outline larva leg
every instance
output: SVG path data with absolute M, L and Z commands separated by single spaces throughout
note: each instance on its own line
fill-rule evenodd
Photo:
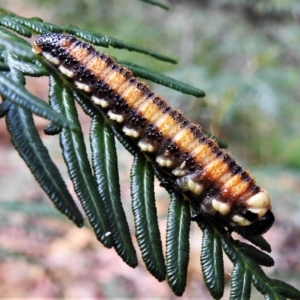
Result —
M 205 186 L 204 185 L 200 183 L 195 181 L 195 179 L 197 176 L 198 175 L 196 171 L 195 173 L 181 177 L 176 180 L 176 183 L 181 190 L 185 192 L 186 191 L 190 191 L 194 194 L 198 196 L 199 196 L 204 192 L 205 188 Z

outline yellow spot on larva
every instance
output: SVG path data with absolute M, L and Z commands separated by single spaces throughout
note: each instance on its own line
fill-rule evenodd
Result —
M 122 130 L 123 130 L 123 132 L 128 136 L 132 136 L 130 137 L 137 138 L 139 136 L 139 132 L 131 128 L 129 128 L 125 126 L 124 126 Z
M 92 100 L 94 104 L 99 105 L 104 108 L 108 107 L 109 106 L 109 102 L 103 99 L 101 99 L 95 96 L 92 96 L 91 99 Z
M 141 149 L 142 151 L 147 152 L 154 152 L 155 150 L 154 146 L 149 143 L 143 142 L 144 141 L 139 141 L 138 145 Z
M 172 173 L 173 174 L 178 177 L 182 177 L 182 176 L 186 175 L 186 171 L 185 170 L 181 170 L 177 168 L 173 170 Z
M 91 90 L 91 86 L 88 85 L 77 81 L 74 82 L 77 87 L 82 90 L 89 93 L 90 91 L 91 93 L 92 88 Z
M 160 166 L 165 167 L 171 167 L 173 164 L 174 163 L 173 160 L 167 158 L 161 157 L 163 156 L 158 156 L 156 159 L 156 161 Z
M 231 208 L 229 204 L 219 201 L 215 199 L 212 200 L 212 205 L 215 210 L 219 212 L 223 216 L 228 214 L 229 213 Z
M 60 72 L 64 74 L 65 75 L 70 78 L 74 77 L 74 72 L 68 69 L 62 65 L 60 65 L 59 68 Z
M 260 192 L 256 194 L 247 200 L 247 204 L 248 204 L 250 208 L 265 208 L 270 209 L 270 198 L 268 194 L 264 191 L 260 191 Z
M 240 226 L 247 226 L 251 224 L 251 222 L 241 216 L 237 215 L 234 215 L 232 218 L 232 220 Z
M 202 194 L 204 190 L 204 186 L 201 184 L 195 182 L 191 179 L 189 179 L 187 183 L 189 190 L 196 195 L 200 195 Z
M 113 113 L 112 111 L 108 111 L 108 113 L 107 113 L 110 119 L 115 121 L 119 123 L 121 123 L 125 120 L 124 119 L 123 115 Z
M 43 55 L 46 59 L 47 60 L 51 63 L 55 65 L 59 65 L 60 64 L 60 60 L 56 57 L 55 57 L 50 54 L 46 52 L 43 52 Z

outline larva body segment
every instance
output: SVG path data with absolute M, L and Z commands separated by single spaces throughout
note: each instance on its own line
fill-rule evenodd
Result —
M 254 179 L 235 162 L 228 153 L 220 149 L 216 143 L 203 134 L 199 126 L 191 123 L 179 112 L 170 107 L 162 97 L 156 95 L 150 91 L 147 85 L 135 78 L 129 70 L 117 64 L 113 59 L 106 55 L 98 52 L 91 46 L 78 40 L 73 36 L 51 33 L 38 37 L 33 47 L 33 51 L 38 54 L 42 54 L 48 61 L 57 66 L 62 73 L 73 80 L 77 87 L 91 95 L 91 99 L 95 105 L 100 105 L 107 113 L 111 119 L 121 124 L 125 134 L 137 140 L 141 150 L 154 153 L 158 164 L 169 169 L 178 178 L 176 182 L 179 188 L 183 191 L 189 192 L 200 203 L 202 211 L 223 220 L 231 227 L 245 226 L 248 235 L 258 235 L 264 233 L 272 226 L 274 219 L 268 194 L 257 186 Z

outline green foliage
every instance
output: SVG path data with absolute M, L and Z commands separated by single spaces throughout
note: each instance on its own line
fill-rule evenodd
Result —
M 137 65 L 131 62 L 123 61 L 118 61 L 117 59 L 117 62 L 125 66 L 131 70 L 135 76 L 150 80 L 153 82 L 160 84 L 178 91 L 180 91 L 183 93 L 192 95 L 196 97 L 204 97 L 205 95 L 204 91 L 199 91 L 199 89 L 193 87 L 169 77 L 162 74 L 157 73 L 140 66 Z
M 117 47 L 141 52 L 169 62 L 174 61 L 158 54 L 87 30 L 81 30 L 73 26 L 60 27 L 44 22 L 37 18 L 26 19 L 12 14 L 3 13 L 0 17 L 0 38 L 1 54 L 0 92 L 4 101 L 0 107 L 0 116 L 5 117 L 15 147 L 39 183 L 59 210 L 75 222 L 78 226 L 82 226 L 82 218 L 39 136 L 32 120 L 32 114 L 36 114 L 52 121 L 45 129 L 46 134 L 60 134 L 60 144 L 65 162 L 76 193 L 98 239 L 107 247 L 114 247 L 119 256 L 131 267 L 137 266 L 137 259 L 123 207 L 121 203 L 115 142 L 114 135 L 134 157 L 134 161 L 131 172 L 131 192 L 137 240 L 146 266 L 150 273 L 160 281 L 167 275 L 168 282 L 175 295 L 182 295 L 185 289 L 189 254 L 190 207 L 197 209 L 196 204 L 185 195 L 169 190 L 171 199 L 168 213 L 166 247 L 166 264 L 164 261 L 156 211 L 154 189 L 154 174 L 162 183 L 170 178 L 170 174 L 163 170 L 145 153 L 141 153 L 133 140 L 123 135 L 118 125 L 111 122 L 99 108 L 92 105 L 87 95 L 78 90 L 56 70 L 45 61 L 33 55 L 27 42 L 12 32 L 28 37 L 33 33 L 58 32 L 69 32 L 96 45 Z M 197 223 L 203 231 L 201 262 L 205 283 L 212 296 L 217 300 L 223 296 L 224 284 L 223 251 L 230 259 L 234 266 L 231 278 L 231 299 L 250 299 L 251 283 L 268 299 L 300 299 L 300 292 L 284 282 L 268 278 L 260 266 L 270 266 L 274 263 L 271 257 L 253 246 L 233 239 L 224 228 L 204 215 Z M 46 75 L 50 77 L 49 106 L 30 93 L 24 88 L 25 76 L 41 76 Z M 130 63 L 128 67 L 141 76 L 149 78 L 183 92 L 200 97 L 205 95 L 202 91 L 146 70 Z M 74 99 L 79 103 L 85 113 L 92 118 L 90 141 L 92 156 L 91 162 L 89 161 L 75 105 Z M 270 247 L 263 237 L 247 239 L 262 250 L 270 251 Z
M 172 63 L 176 63 L 176 60 L 144 48 L 142 47 L 121 41 L 115 38 L 85 30 L 81 30 L 75 26 L 71 25 L 63 28 L 63 31 L 69 33 L 97 46 L 108 47 L 110 46 L 114 48 L 121 49 L 126 49 L 130 51 L 133 51 L 141 53 L 146 54 L 160 60 Z
M 168 6 L 165 5 L 157 1 L 149 0 L 140 0 L 140 1 L 148 3 L 162 8 L 166 10 L 170 9 L 168 7 Z
M 180 195 L 173 193 L 170 194 L 171 201 L 169 207 L 167 225 L 166 250 L 166 262 L 168 282 L 174 293 L 179 296 L 182 295 L 185 289 L 187 277 L 187 270 L 189 259 L 189 242 L 190 220 L 190 208 L 188 202 Z
M 110 225 L 110 229 L 109 233 L 111 234 L 114 246 L 117 252 L 127 264 L 134 268 L 137 264 L 137 258 L 131 239 L 130 233 L 125 214 L 122 205 L 120 195 L 119 178 L 117 162 L 117 156 L 114 137 L 109 126 L 105 123 L 104 118 L 100 118 L 96 115 L 93 119 L 90 133 L 90 137 L 92 153 L 92 160 L 95 177 L 99 192 L 103 201 Z
M 83 224 L 83 219 L 76 205 L 67 189 L 65 184 L 57 168 L 51 159 L 47 150 L 43 144 L 34 124 L 32 116 L 28 111 L 19 106 L 16 106 L 12 104 L 7 113 L 6 121 L 8 130 L 11 136 L 12 143 L 29 168 L 36 179 L 57 208 L 75 222 L 80 228 Z
M 206 227 L 201 224 L 203 231 L 201 261 L 202 268 L 205 281 L 214 298 L 218 299 L 222 297 L 224 288 L 224 275 L 223 258 L 222 253 L 221 240 L 219 236 L 215 233 L 215 229 L 212 227 Z
M 104 209 L 103 203 L 99 200 L 100 196 L 97 190 L 97 188 L 87 156 L 86 146 L 85 146 L 83 134 L 81 130 L 73 131 L 67 128 L 63 128 L 60 134 L 60 146 L 61 146 L 65 162 L 76 193 L 94 230 L 97 237 L 106 247 L 111 247 L 111 238 L 105 234 L 110 230 L 106 216 L 100 218 L 100 215 Z M 72 93 L 69 87 L 65 87 L 61 81 L 52 77 L 50 80 L 50 84 L 49 99 L 51 107 L 65 116 L 68 121 L 74 124 L 79 128 L 80 127 L 77 113 Z
M 166 275 L 164 259 L 162 248 L 162 243 L 161 241 L 157 218 L 157 213 L 154 194 L 154 172 L 150 161 L 140 154 L 136 154 L 134 160 L 131 171 L 131 182 L 132 204 L 132 210 L 134 215 L 136 235 L 139 246 L 146 266 L 150 273 L 160 281 L 164 280 Z
M 259 17 L 263 16 L 265 17 L 274 18 L 278 17 L 285 20 L 299 17 L 300 12 L 299 8 L 299 4 L 297 0 L 282 1 L 272 0 L 253 0 L 243 3 L 237 0 L 222 0 L 222 4 L 233 5 L 238 6 L 243 9 L 248 10 L 252 13 L 253 17 Z
M 223 260 L 221 252 L 221 245 L 223 250 L 232 262 L 234 266 L 231 276 L 231 290 L 230 299 L 250 299 L 251 283 L 256 287 L 258 291 L 262 293 L 266 299 L 285 299 L 283 298 L 296 299 L 299 297 L 299 291 L 293 287 L 281 281 L 269 278 L 259 266 L 270 266 L 274 263 L 271 257 L 248 244 L 246 244 L 228 237 L 228 234 L 217 224 L 213 224 L 214 221 L 206 219 L 198 223 L 203 231 L 203 245 L 205 252 L 201 256 L 201 260 L 204 276 L 207 286 L 215 299 L 220 299 L 222 296 L 222 288 L 220 282 L 223 282 L 220 278 L 223 265 Z M 214 278 L 219 278 L 219 283 L 215 282 Z M 265 240 L 261 242 L 265 245 Z M 215 258 L 216 253 L 218 253 Z

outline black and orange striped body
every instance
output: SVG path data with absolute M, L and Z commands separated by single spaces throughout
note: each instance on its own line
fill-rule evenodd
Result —
M 156 160 L 159 165 L 167 168 L 178 178 L 176 182 L 181 190 L 191 193 L 193 197 L 201 202 L 201 207 L 204 212 L 226 220 L 232 226 L 250 226 L 249 234 L 261 234 L 270 228 L 274 220 L 268 194 L 257 186 L 254 179 L 235 162 L 228 153 L 220 149 L 216 143 L 205 135 L 198 126 L 187 120 L 181 113 L 169 106 L 164 99 L 150 91 L 147 85 L 134 77 L 129 70 L 119 65 L 110 57 L 96 51 L 93 47 L 78 40 L 74 37 L 60 34 L 47 34 L 38 37 L 34 46 L 34 51 L 43 55 L 48 61 L 57 66 L 62 73 L 73 79 L 78 88 L 90 94 L 95 105 L 100 105 L 107 113 L 110 118 L 123 126 L 124 133 L 136 140 L 142 151 L 152 152 L 156 156 Z

